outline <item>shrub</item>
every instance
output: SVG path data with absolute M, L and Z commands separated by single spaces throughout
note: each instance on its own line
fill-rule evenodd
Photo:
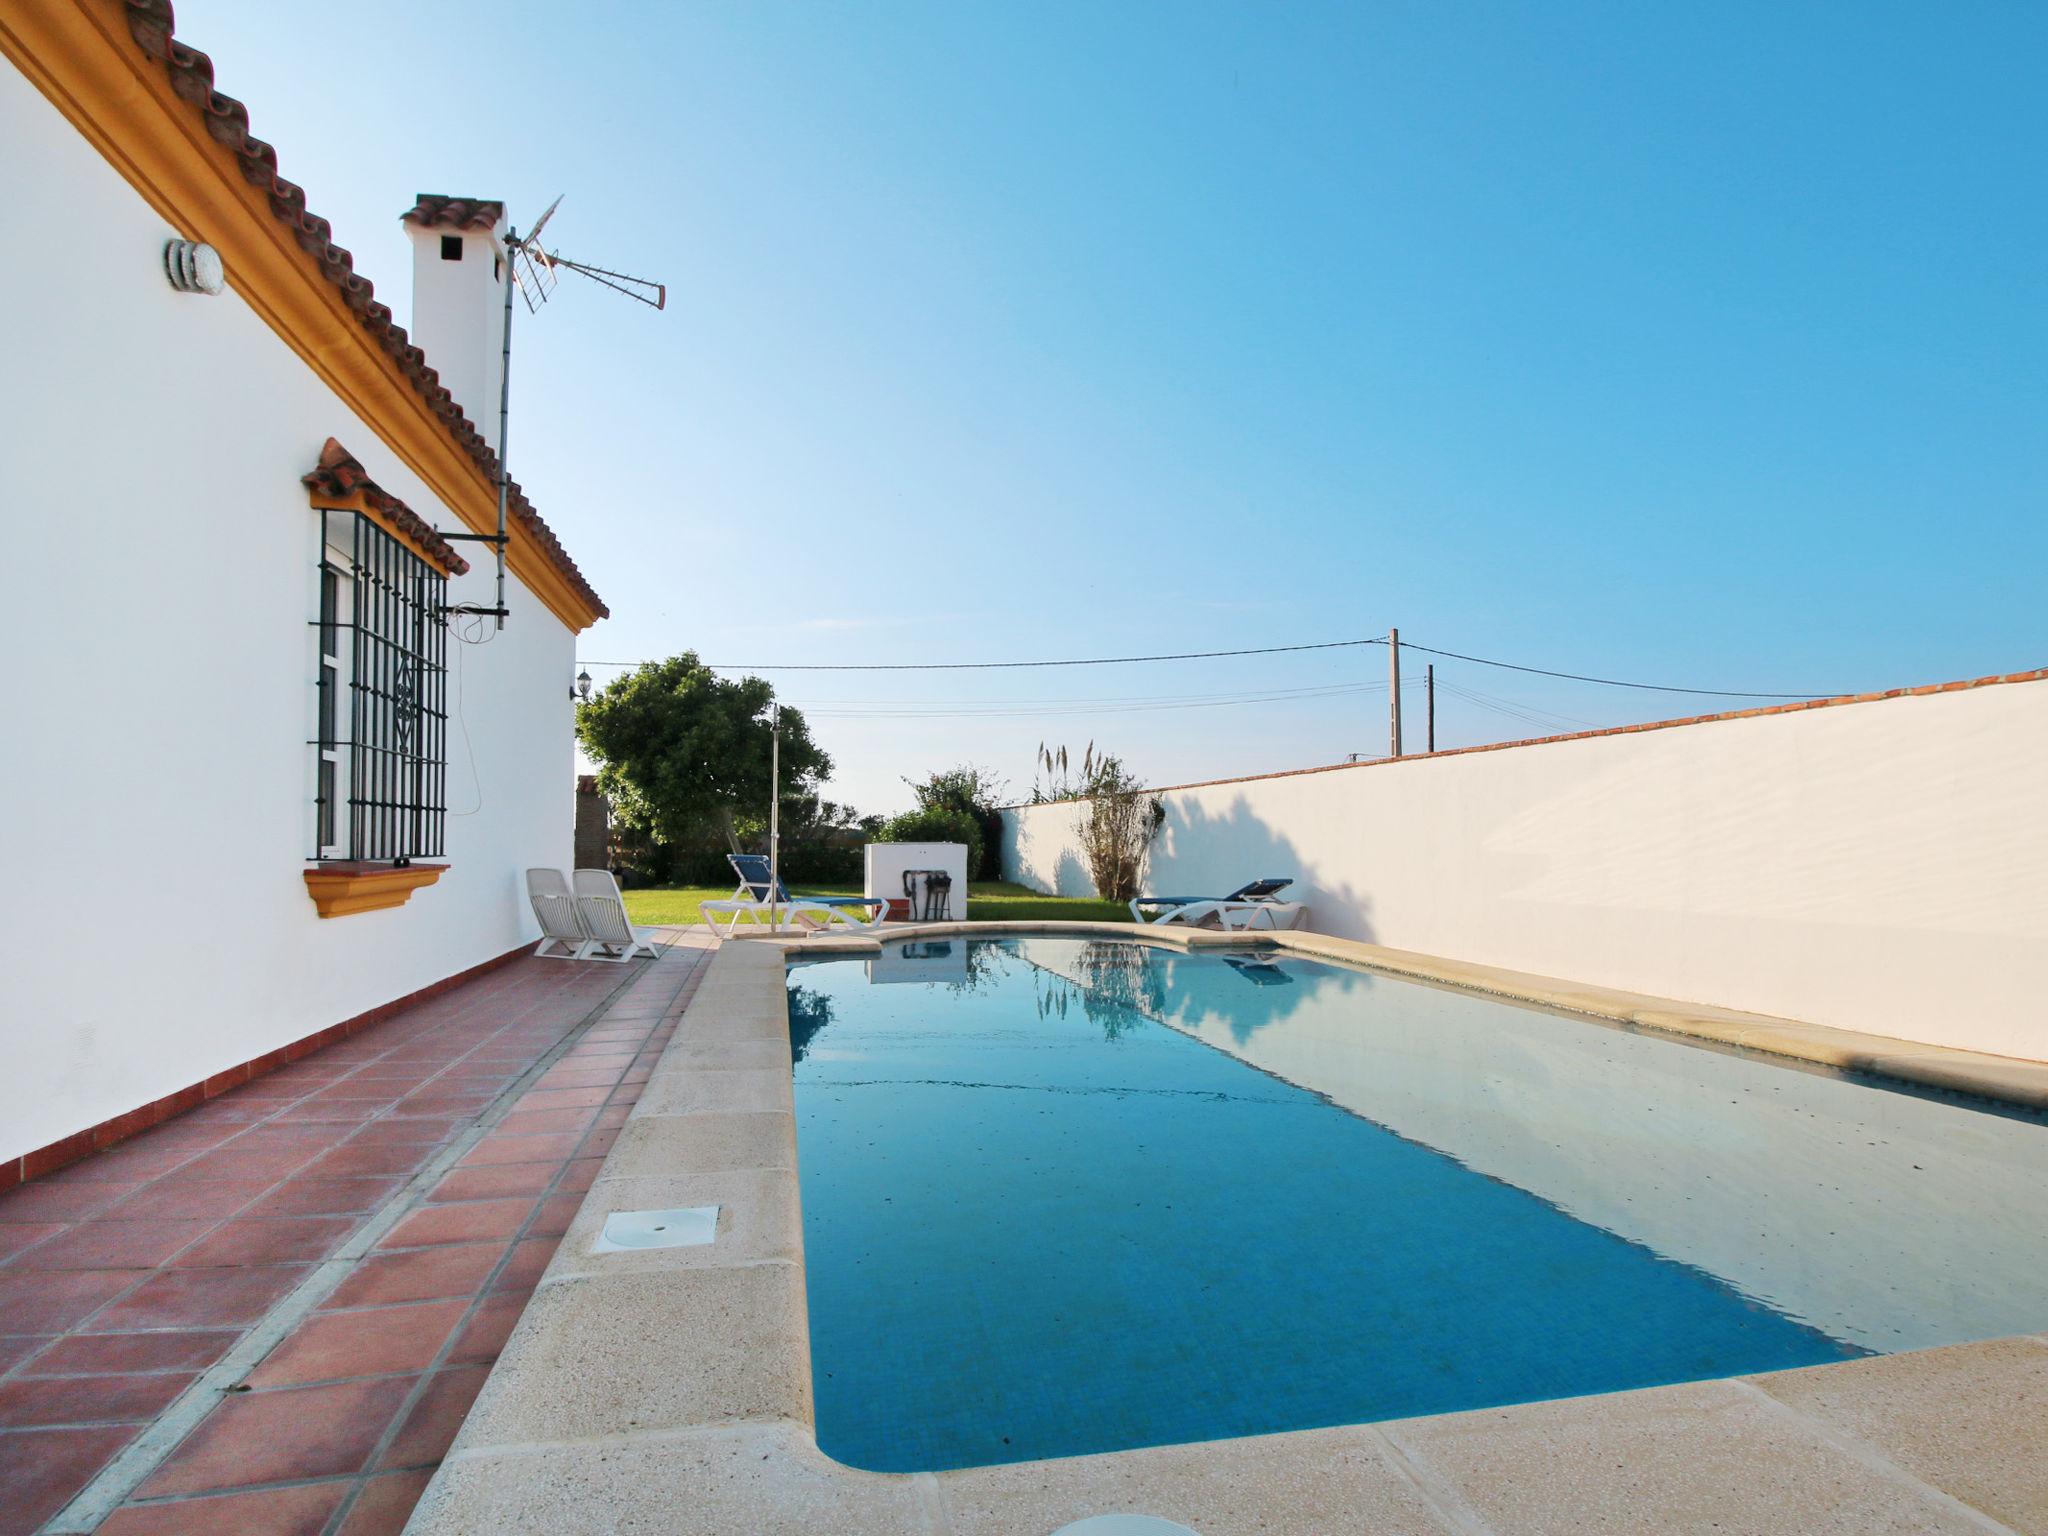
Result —
M 884 842 L 943 842 L 962 843 L 967 846 L 967 866 L 970 872 L 980 869 L 984 844 L 982 830 L 975 816 L 970 811 L 936 808 L 915 810 L 894 817 L 883 823 L 876 840 Z
M 1123 903 L 1138 896 L 1151 843 L 1164 818 L 1164 806 L 1145 792 L 1143 783 L 1125 769 L 1116 757 L 1104 755 L 1093 760 L 1085 783 L 1086 806 L 1078 827 L 1082 856 L 1100 899 Z
M 1090 742 L 1075 773 L 1067 748 L 1039 747 L 1031 800 L 1033 804 L 1080 800 L 1085 804 L 1077 829 L 1083 859 L 1099 898 L 1123 904 L 1138 895 L 1151 844 L 1166 816 L 1163 804 L 1145 792 L 1145 785 L 1112 754 L 1098 753 Z
M 973 817 L 981 831 L 980 853 L 969 861 L 969 879 L 996 880 L 1002 879 L 1002 819 L 998 808 L 1007 794 L 1007 785 L 990 770 L 965 764 L 932 774 L 922 784 L 906 779 L 920 811 L 947 810 L 963 811 Z

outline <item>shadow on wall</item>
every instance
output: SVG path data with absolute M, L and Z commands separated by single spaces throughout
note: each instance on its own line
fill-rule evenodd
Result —
M 1153 844 L 1146 889 L 1166 895 L 1222 895 L 1260 877 L 1291 876 L 1296 884 L 1281 897 L 1309 905 L 1305 926 L 1317 932 L 1368 942 L 1378 942 L 1370 894 L 1356 886 L 1323 876 L 1317 856 L 1276 831 L 1256 814 L 1240 792 L 1220 814 L 1210 812 L 1195 796 L 1183 794 L 1162 796 L 1168 815 Z
M 1096 897 L 1097 892 L 1091 876 L 1073 849 L 1063 849 L 1055 862 L 1053 877 L 1053 893 L 1060 896 L 1084 898 Z

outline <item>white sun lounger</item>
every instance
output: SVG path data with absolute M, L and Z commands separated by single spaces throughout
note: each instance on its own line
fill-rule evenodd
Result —
M 721 933 L 715 917 L 730 917 L 721 934 L 731 938 L 743 918 L 752 923 L 771 923 L 771 912 L 786 915 L 789 920 L 811 931 L 826 929 L 836 922 L 862 931 L 879 925 L 886 910 L 886 902 L 873 898 L 791 895 L 785 886 L 771 880 L 769 859 L 761 855 L 736 854 L 727 856 L 741 882 L 732 898 L 700 903 L 700 915 L 714 934 Z
M 543 958 L 586 959 L 592 941 L 581 920 L 576 899 L 561 870 L 550 868 L 529 868 L 525 874 L 530 902 L 543 936 L 533 953 Z
M 1234 932 L 1296 928 L 1306 913 L 1305 904 L 1275 901 L 1275 894 L 1293 883 L 1292 878 L 1270 877 L 1249 883 L 1223 897 L 1141 896 L 1128 903 L 1134 921 L 1156 925 L 1178 924 Z
M 576 910 L 589 942 L 584 958 L 624 962 L 641 955 L 657 959 L 660 951 L 652 941 L 650 930 L 635 929 L 630 923 L 617 880 L 607 869 L 578 869 L 573 874 Z

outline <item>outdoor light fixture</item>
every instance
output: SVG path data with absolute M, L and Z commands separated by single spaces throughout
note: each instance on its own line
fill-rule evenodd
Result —
M 210 245 L 173 238 L 166 243 L 163 254 L 164 271 L 172 286 L 182 292 L 218 295 L 225 287 L 224 267 L 218 252 Z
M 588 702 L 592 688 L 592 678 L 586 669 L 577 675 L 571 696 L 572 700 L 579 702 Z

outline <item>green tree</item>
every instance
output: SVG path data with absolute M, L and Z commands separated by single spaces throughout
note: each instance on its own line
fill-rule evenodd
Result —
M 957 842 L 966 845 L 970 878 L 978 878 L 984 847 L 982 829 L 971 813 L 946 807 L 935 807 L 905 812 L 882 823 L 875 838 L 882 842 Z
M 968 764 L 931 774 L 923 783 L 904 779 L 913 792 L 919 813 L 954 812 L 970 817 L 979 831 L 970 848 L 970 879 L 1001 880 L 1002 824 L 999 808 L 1008 794 L 1008 785 L 991 770 Z M 903 837 L 892 840 L 926 840 L 915 837 Z
M 773 689 L 764 679 L 720 679 L 690 651 L 659 662 L 648 663 L 612 682 L 578 710 L 577 733 L 586 752 L 599 765 L 598 784 L 618 820 L 654 842 L 680 848 L 720 839 L 736 844 L 765 834 L 770 794 Z M 812 739 L 801 713 L 785 706 L 780 713 L 780 784 L 782 801 L 800 818 L 818 813 L 818 789 L 831 770 L 831 759 Z

